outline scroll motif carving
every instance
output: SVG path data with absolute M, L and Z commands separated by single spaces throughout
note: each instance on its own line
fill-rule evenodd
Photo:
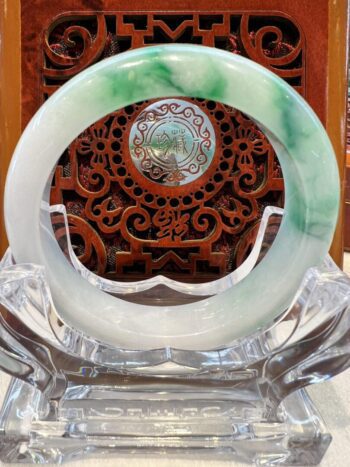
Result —
M 263 133 L 247 116 L 220 103 L 200 99 L 182 98 L 159 101 L 140 102 L 110 114 L 84 131 L 65 151 L 57 167 L 52 188 L 52 202 L 66 204 L 76 250 L 82 262 L 100 275 L 120 280 L 136 280 L 160 273 L 180 280 L 201 281 L 214 279 L 235 269 L 250 252 L 265 205 L 283 205 L 283 180 L 281 170 L 272 147 Z M 305 94 L 304 38 L 297 26 L 289 19 L 280 14 L 227 13 L 209 14 L 189 13 L 183 14 L 102 12 L 94 14 L 61 15 L 50 27 L 44 36 L 43 96 L 48 96 L 73 75 L 102 58 L 136 47 L 160 43 L 189 42 L 222 48 L 255 60 L 279 75 L 295 87 L 301 94 Z M 164 126 L 148 140 L 148 133 L 155 109 L 159 124 Z M 172 118 L 179 118 L 176 128 L 166 129 Z M 183 158 L 175 163 L 171 156 L 174 149 Z M 185 111 L 189 112 L 185 122 L 180 120 Z M 152 153 L 149 147 L 155 147 L 158 153 Z
M 65 80 L 70 78 L 98 60 L 106 49 L 107 41 L 107 28 L 105 18 L 102 13 L 98 13 L 92 18 L 84 15 L 82 19 L 81 24 L 77 24 L 77 17 L 65 17 L 63 22 L 54 23 L 45 36 L 45 38 L 43 46 L 46 60 L 43 69 L 43 74 L 46 79 L 59 80 Z M 85 22 L 90 26 L 90 30 L 85 26 Z M 55 86 L 51 91 L 55 90 L 57 86 Z M 94 24 L 96 21 L 96 28 Z
M 297 77 L 301 77 L 302 73 L 302 66 L 300 60 L 302 45 L 302 37 L 299 36 L 298 40 L 292 44 L 284 40 L 284 34 L 280 27 L 272 24 L 263 26 L 256 30 L 249 27 L 250 18 L 250 14 L 243 14 L 241 19 L 240 32 L 241 43 L 246 54 L 253 60 L 261 64 L 285 79 Z M 286 68 L 284 68 L 289 65 L 293 65 Z

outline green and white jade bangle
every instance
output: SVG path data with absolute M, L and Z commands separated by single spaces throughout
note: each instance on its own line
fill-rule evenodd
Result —
M 339 183 L 337 165 L 331 145 L 323 127 L 307 103 L 284 81 L 252 61 L 217 49 L 190 45 L 167 45 L 137 49 L 105 60 L 91 67 L 68 82 L 43 105 L 30 122 L 19 141 L 8 173 L 5 197 L 5 217 L 9 241 L 16 262 L 35 263 L 44 265 L 56 310 L 62 321 L 101 342 L 128 349 L 148 349 L 169 346 L 185 349 L 210 349 L 225 345 L 266 325 L 288 307 L 308 267 L 319 264 L 328 251 L 336 221 L 339 201 Z M 279 233 L 267 256 L 250 274 L 230 289 L 211 298 L 180 306 L 154 307 L 129 303 L 98 290 L 76 272 L 64 256 L 54 238 L 47 206 L 49 201 L 49 187 L 55 165 L 59 157 L 75 137 L 91 124 L 111 112 L 138 101 L 169 96 L 188 96 L 219 101 L 240 110 L 255 120 L 267 134 L 277 152 L 285 178 L 285 213 Z

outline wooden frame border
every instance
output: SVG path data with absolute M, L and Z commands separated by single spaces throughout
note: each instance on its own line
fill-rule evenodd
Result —
M 0 218 L 0 255 L 2 256 L 8 245 L 5 229 L 3 208 L 4 198 L 4 187 L 8 166 L 14 149 L 21 133 L 21 59 L 20 55 L 21 49 L 21 27 L 20 0 L 0 0 L 0 32 L 1 36 L 0 45 Z
M 0 47 L 0 202 L 0 256 L 4 252 L 7 246 L 7 241 L 4 224 L 3 207 L 3 193 L 7 170 L 10 159 L 21 132 L 21 7 L 20 0 L 0 0 L 0 32 L 1 36 Z M 337 157 L 342 184 L 341 204 L 338 223 L 331 249 L 331 253 L 338 265 L 342 265 L 343 252 L 344 198 L 346 151 L 346 117 L 348 51 L 349 15 L 348 0 L 329 0 L 328 43 L 328 53 L 331 58 L 328 62 L 328 78 L 326 127 L 333 144 Z
M 326 128 L 333 145 L 337 158 L 339 168 L 341 183 L 341 199 L 338 222 L 330 252 L 337 264 L 342 267 L 343 263 L 344 239 L 344 230 L 346 167 L 346 128 L 348 73 L 349 37 L 349 7 L 348 0 L 329 0 L 328 43 L 328 56 L 332 58 L 328 60 L 328 80 Z

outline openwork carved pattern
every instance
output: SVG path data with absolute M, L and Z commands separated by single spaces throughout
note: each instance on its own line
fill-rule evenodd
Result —
M 193 281 L 209 280 L 228 273 L 244 261 L 254 242 L 262 212 L 267 204 L 283 205 L 283 181 L 281 171 L 273 150 L 266 137 L 251 120 L 240 112 L 216 102 L 196 99 L 174 99 L 168 100 L 139 102 L 109 115 L 86 130 L 68 147 L 58 164 L 52 188 L 52 203 L 64 203 L 68 211 L 72 240 L 81 261 L 98 274 L 120 280 L 134 280 L 160 273 L 177 279 Z M 305 90 L 304 39 L 297 27 L 288 18 L 272 13 L 268 15 L 239 13 L 198 14 L 110 13 L 64 15 L 51 26 L 45 36 L 42 92 L 44 96 L 50 95 L 64 82 L 86 67 L 103 58 L 129 49 L 158 43 L 189 42 L 222 48 L 255 60 L 281 76 L 303 94 Z M 176 130 L 168 131 L 166 126 L 160 128 L 154 141 L 147 140 L 155 108 L 158 116 L 163 113 L 166 125 L 174 118 L 178 118 Z M 185 128 L 181 119 L 187 107 L 189 125 Z M 176 165 L 171 156 L 174 149 L 182 158 Z M 154 146 L 161 156 L 155 163 Z

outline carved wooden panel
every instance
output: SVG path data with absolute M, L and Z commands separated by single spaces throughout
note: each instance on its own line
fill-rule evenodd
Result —
M 172 109 L 163 102 L 141 102 L 115 112 L 88 128 L 67 149 L 60 159 L 52 187 L 52 203 L 65 203 L 68 212 L 73 243 L 81 261 L 100 275 L 120 280 L 138 279 L 160 274 L 183 280 L 196 281 L 210 280 L 228 273 L 244 261 L 254 241 L 264 207 L 269 204 L 283 205 L 283 181 L 281 171 L 273 150 L 267 139 L 250 119 L 233 109 L 216 102 L 181 98 Z M 43 99 L 52 94 L 61 84 L 96 61 L 132 48 L 161 43 L 188 42 L 221 48 L 253 59 L 276 73 L 305 95 L 305 41 L 302 31 L 290 18 L 276 12 L 218 12 L 214 13 L 114 12 L 102 13 L 64 13 L 53 21 L 43 35 L 43 57 L 41 91 Z M 131 140 L 138 122 L 143 119 L 150 107 L 168 118 L 171 112 L 180 114 L 192 109 L 210 122 L 215 140 L 215 148 L 204 173 L 188 182 L 188 169 L 169 164 L 166 168 L 152 165 L 149 160 L 144 161 L 142 171 L 138 170 Z M 173 147 L 186 158 L 188 149 L 180 129 L 178 135 L 168 134 L 166 130 L 158 136 L 159 149 Z
M 194 2 L 190 0 L 135 0 L 131 2 L 108 0 L 62 0 L 55 2 L 44 0 L 11 0 L 11 9 L 6 3 L 0 8 L 1 38 L 0 44 L 2 64 L 1 69 L 0 105 L 4 111 L 0 120 L 1 149 L 0 198 L 2 195 L 7 166 L 20 133 L 45 98 L 43 87 L 46 82 L 48 93 L 67 79 L 43 78 L 44 58 L 43 45 L 48 31 L 70 16 L 71 26 L 79 24 L 91 31 L 91 41 L 96 39 L 96 12 L 101 13 L 105 18 L 108 32 L 118 35 L 118 26 L 124 14 L 130 17 L 125 20 L 130 30 L 129 39 L 124 35 L 119 42 L 118 47 L 132 42 L 135 32 L 129 18 L 135 15 L 164 15 L 168 11 L 174 16 L 188 15 L 187 22 L 193 17 Z M 285 43 L 295 46 L 296 32 L 301 35 L 301 77 L 296 79 L 303 82 L 300 90 L 326 127 L 335 149 L 341 176 L 344 172 L 344 156 L 345 128 L 344 122 L 347 59 L 346 50 L 348 27 L 347 0 L 321 0 L 317 1 L 293 0 L 217 0 L 213 2 L 206 0 L 195 0 L 196 14 L 212 17 L 213 31 L 218 14 L 234 16 L 233 34 L 237 34 L 237 23 L 243 12 L 249 15 L 249 29 L 253 29 L 252 40 L 254 46 L 254 34 L 263 24 L 254 26 L 257 17 L 263 17 L 265 24 L 272 25 L 267 18 L 278 19 Z M 342 245 L 343 219 L 341 213 L 331 252 L 334 259 L 341 265 L 343 249 Z M 82 40 L 74 32 L 70 39 L 81 44 L 75 52 L 70 42 L 59 46 L 69 49 L 68 55 L 76 65 L 80 60 Z M 8 247 L 3 222 L 0 229 L 0 247 L 3 252 Z M 220 47 L 226 47 L 226 34 L 214 34 Z M 142 21 L 135 34 L 142 38 Z M 116 42 L 109 46 L 108 54 L 116 50 Z M 88 16 L 95 24 L 95 32 L 88 24 Z M 273 42 L 271 35 L 266 35 L 264 40 Z M 238 47 L 233 36 L 233 51 Z M 199 29 L 206 29 L 202 19 Z M 168 27 L 175 33 L 176 24 Z M 50 69 L 55 67 L 44 60 Z M 272 54 L 264 47 L 268 57 Z M 98 61 L 102 56 L 93 58 Z M 58 34 L 58 43 L 62 39 Z M 210 31 L 205 37 L 210 37 Z M 165 41 L 160 37 L 159 42 Z

